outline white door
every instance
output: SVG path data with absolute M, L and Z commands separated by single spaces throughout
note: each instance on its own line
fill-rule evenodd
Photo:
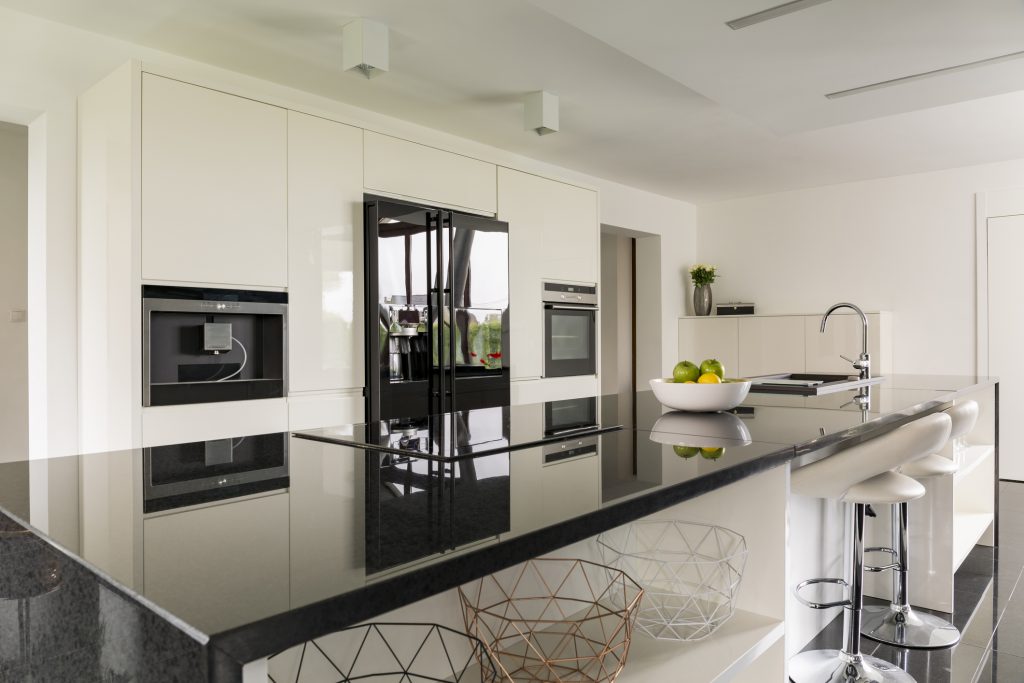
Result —
M 1024 277 L 1021 270 L 1021 256 L 1024 252 L 1024 216 L 1008 216 L 988 219 L 988 340 L 989 374 L 1000 377 L 1000 478 L 1024 481 L 1024 435 L 1018 427 L 1015 419 L 1024 408 L 1024 316 L 1017 309 Z

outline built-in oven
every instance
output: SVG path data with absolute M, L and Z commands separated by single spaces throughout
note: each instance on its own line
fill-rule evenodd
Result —
M 544 377 L 559 377 L 597 374 L 597 325 L 598 303 L 597 286 L 589 284 L 572 284 L 545 282 L 543 286 L 544 326 Z

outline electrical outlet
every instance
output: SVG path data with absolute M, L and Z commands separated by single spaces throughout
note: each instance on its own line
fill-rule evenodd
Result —
M 9 314 L 9 322 L 14 323 L 22 323 L 26 322 L 27 318 L 27 312 L 24 310 L 11 310 Z

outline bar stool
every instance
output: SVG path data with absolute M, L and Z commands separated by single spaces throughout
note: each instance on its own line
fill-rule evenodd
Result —
M 908 502 L 902 502 L 892 506 L 892 549 L 867 549 L 893 553 L 896 566 L 892 568 L 893 590 L 891 604 L 887 606 L 869 606 L 865 608 L 861 634 L 870 639 L 902 648 L 919 649 L 935 649 L 952 647 L 959 642 L 961 633 L 951 622 L 933 615 L 913 611 L 909 602 L 908 585 L 909 554 L 908 531 Z M 953 460 L 938 453 L 933 453 L 900 467 L 899 472 L 916 480 L 955 473 L 958 467 Z M 979 406 L 975 401 L 967 401 L 944 411 L 951 419 L 950 442 L 970 432 L 978 420 Z
M 863 541 L 865 510 L 868 505 L 893 504 L 924 496 L 925 488 L 912 478 L 896 473 L 895 468 L 937 451 L 947 441 L 952 420 L 942 412 L 913 421 L 887 434 L 796 470 L 791 477 L 791 491 L 802 495 L 840 500 L 853 505 L 850 544 L 849 584 L 843 579 L 822 578 L 805 580 L 798 585 L 794 592 L 798 600 L 807 606 L 817 609 L 844 607 L 844 640 L 842 649 L 804 651 L 789 660 L 790 679 L 796 683 L 914 683 L 915 679 L 894 664 L 862 653 L 860 647 L 860 631 L 863 602 Z M 803 598 L 798 592 L 807 586 L 822 583 L 829 583 L 848 587 L 848 598 L 837 602 L 813 603 Z

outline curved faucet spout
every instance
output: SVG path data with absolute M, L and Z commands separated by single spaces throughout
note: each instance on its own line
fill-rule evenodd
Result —
M 862 379 L 866 379 L 870 378 L 870 363 L 868 351 L 868 321 L 862 309 L 856 305 L 848 302 L 841 302 L 833 305 L 826 311 L 822 318 L 820 328 L 821 333 L 825 333 L 827 320 L 832 313 L 841 308 L 848 308 L 852 310 L 859 316 L 862 329 L 862 348 L 859 361 L 854 363 L 854 367 L 860 370 Z

